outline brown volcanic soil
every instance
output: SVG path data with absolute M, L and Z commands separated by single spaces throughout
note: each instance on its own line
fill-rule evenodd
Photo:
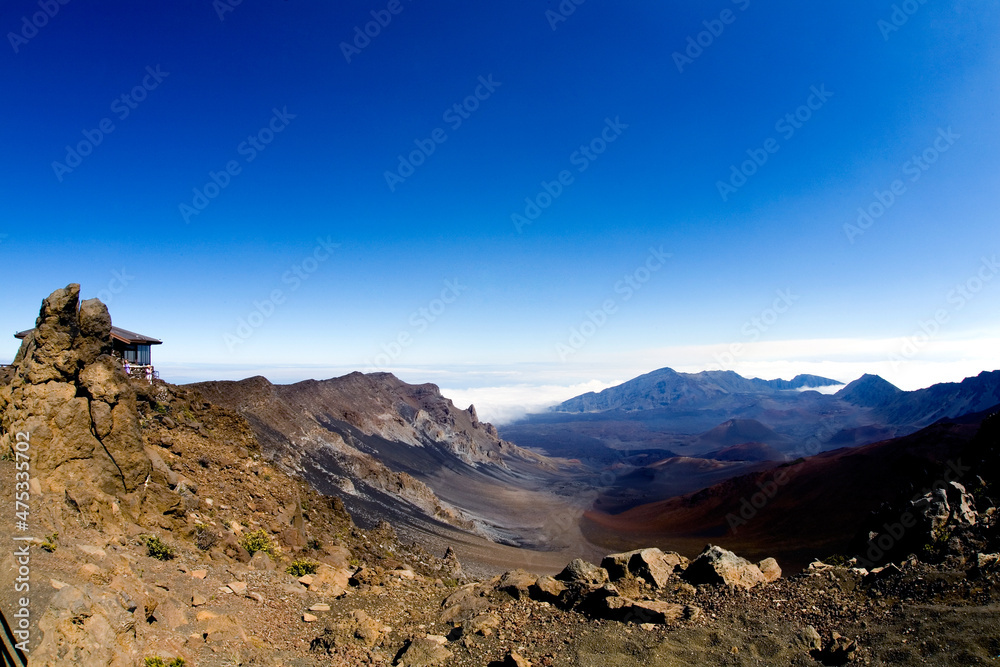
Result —
M 352 526 L 336 501 L 316 494 L 306 484 L 263 460 L 255 437 L 240 416 L 203 402 L 195 391 L 166 387 L 140 399 L 143 436 L 171 469 L 197 485 L 197 503 L 184 520 L 165 519 L 164 526 L 142 527 L 176 549 L 176 558 L 164 562 L 150 557 L 134 531 L 113 535 L 102 525 L 89 523 L 54 493 L 32 497 L 33 515 L 39 536 L 57 532 L 52 553 L 33 547 L 32 596 L 35 613 L 41 616 L 63 584 L 127 607 L 130 596 L 157 603 L 151 615 L 128 615 L 131 626 L 118 628 L 114 650 L 100 649 L 96 661 L 75 660 L 77 645 L 66 645 L 62 661 L 36 664 L 102 664 L 131 650 L 135 664 L 152 655 L 184 657 L 191 667 L 393 665 L 411 640 L 431 635 L 446 637 L 444 667 L 497 667 L 512 649 L 538 666 L 609 667 L 724 665 L 819 665 L 797 638 L 811 624 L 826 641 L 835 630 L 860 644 L 853 665 L 988 665 L 1000 652 L 1000 573 L 970 573 L 968 560 L 954 559 L 941 566 L 909 565 L 899 574 L 865 584 L 860 574 L 841 568 L 788 577 L 749 591 L 675 585 L 657 592 L 634 580 L 620 585 L 628 595 L 696 605 L 703 611 L 697 619 L 653 626 L 597 619 L 530 599 L 515 599 L 486 582 L 479 586 L 484 612 L 497 615 L 497 627 L 487 634 L 458 639 L 454 623 L 442 619 L 442 601 L 459 590 L 439 559 L 416 546 L 399 543 L 390 529 L 362 530 Z M 234 535 L 233 524 L 264 528 L 280 545 L 276 569 L 259 570 L 217 545 L 202 551 L 193 540 L 198 520 L 220 535 L 220 544 Z M 311 592 L 282 570 L 296 557 L 338 564 L 344 559 L 346 549 L 352 569 L 364 565 L 375 573 L 370 582 L 350 586 L 342 596 Z M 305 505 L 305 532 L 323 543 L 321 549 L 303 549 L 285 541 L 296 493 Z M 386 628 L 372 646 L 341 626 L 359 609 Z M 200 611 L 226 619 L 247 638 L 210 633 L 216 619 L 195 617 Z M 64 622 L 79 629 L 81 646 L 99 637 L 86 614 Z M 0 460 L 0 486 L 11 489 L 15 464 Z M 315 604 L 328 604 L 330 611 L 313 611 L 316 621 L 303 620 Z M 246 596 L 226 590 L 235 581 L 247 584 Z M 942 427 L 941 435 L 962 439 L 955 428 Z M 192 606 L 194 595 L 204 596 L 204 604 Z
M 941 423 L 906 437 L 855 449 L 831 451 L 762 472 L 741 476 L 691 494 L 634 508 L 617 515 L 591 511 L 584 514 L 583 531 L 589 540 L 613 550 L 651 544 L 693 556 L 709 541 L 754 558 L 775 557 L 784 568 L 799 570 L 815 558 L 834 553 L 845 553 L 864 519 L 884 502 L 894 500 L 913 485 L 913 480 L 936 479 L 948 471 L 947 461 L 958 459 L 980 427 L 978 423 Z M 762 501 L 761 486 L 777 490 L 759 510 L 749 505 L 752 500 Z M 746 519 L 743 523 L 730 522 L 733 518 Z

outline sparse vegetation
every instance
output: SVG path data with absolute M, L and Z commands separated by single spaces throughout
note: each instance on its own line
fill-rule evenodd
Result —
M 195 543 L 198 548 L 203 551 L 208 551 L 217 544 L 220 537 L 216 532 L 203 525 L 199 525 L 196 530 L 195 539 Z
M 273 557 L 275 554 L 275 547 L 268 533 L 262 528 L 255 531 L 246 533 L 242 536 L 239 542 L 241 546 L 245 549 L 252 555 L 259 551 L 261 551 Z
M 144 535 L 139 538 L 142 543 L 146 545 L 148 555 L 162 561 L 173 559 L 176 555 L 174 549 L 162 541 L 159 537 L 151 535 Z
M 40 548 L 50 553 L 54 552 L 57 548 L 56 541 L 58 537 L 58 533 L 53 533 L 45 537 L 45 541 L 40 545 Z
M 296 577 L 300 577 L 309 574 L 315 574 L 318 570 L 318 563 L 302 559 L 298 559 L 293 562 L 286 568 L 286 572 Z
M 307 548 L 311 550 L 317 551 L 323 548 L 323 543 L 317 538 L 310 538 L 307 543 Z
M 179 657 L 166 661 L 158 656 L 146 657 L 144 663 L 145 667 L 183 667 L 186 663 L 184 659 Z

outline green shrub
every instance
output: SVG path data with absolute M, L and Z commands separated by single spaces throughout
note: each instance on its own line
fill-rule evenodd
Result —
M 158 656 L 144 658 L 145 667 L 183 667 L 186 663 L 184 659 L 179 657 L 171 659 L 168 663 Z
M 302 559 L 300 559 L 291 563 L 287 569 L 286 567 L 286 572 L 296 577 L 300 577 L 309 574 L 315 574 L 318 569 L 318 563 Z
M 275 553 L 274 545 L 266 531 L 262 528 L 255 531 L 246 533 L 242 536 L 239 543 L 245 549 L 252 555 L 259 551 L 262 551 L 273 557 Z
M 52 533 L 46 537 L 44 542 L 40 546 L 40 548 L 50 553 L 54 552 L 57 548 L 56 541 L 58 537 L 58 533 Z
M 164 561 L 169 560 L 175 557 L 175 552 L 171 547 L 162 541 L 159 537 L 150 535 L 145 535 L 138 538 L 146 545 L 148 555 L 159 560 Z

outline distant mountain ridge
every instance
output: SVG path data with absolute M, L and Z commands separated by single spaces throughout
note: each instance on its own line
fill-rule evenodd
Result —
M 423 530 L 434 529 L 428 522 L 440 522 L 502 542 L 512 543 L 524 536 L 519 526 L 497 526 L 494 521 L 505 521 L 504 507 L 510 509 L 511 501 L 498 501 L 523 479 L 546 474 L 554 468 L 548 459 L 501 439 L 492 424 L 480 422 L 473 407 L 460 409 L 433 384 L 410 385 L 387 373 L 354 373 L 342 377 L 277 386 L 260 376 L 238 381 L 201 382 L 193 385 L 212 403 L 234 410 L 247 419 L 269 457 L 287 469 L 301 475 L 323 493 L 340 496 L 356 518 L 372 525 L 389 516 L 396 525 L 408 524 Z M 526 491 L 525 502 L 538 502 Z
M 818 376 L 801 374 L 790 380 L 764 380 L 757 378 L 746 379 L 733 371 L 705 371 L 693 374 L 677 372 L 670 368 L 661 368 L 597 393 L 591 392 L 570 399 L 554 407 L 554 411 L 569 412 L 588 412 L 614 410 L 635 411 L 693 404 L 728 394 L 771 394 L 784 391 L 835 386 L 843 384 L 839 381 Z

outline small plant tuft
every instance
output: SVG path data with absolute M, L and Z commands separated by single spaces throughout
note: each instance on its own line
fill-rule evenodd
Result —
M 58 533 L 52 533 L 46 537 L 44 542 L 40 546 L 40 548 L 50 553 L 54 552 L 57 547 L 56 542 L 58 537 Z
M 239 542 L 241 546 L 249 552 L 251 556 L 261 550 L 271 556 L 275 556 L 275 548 L 268 533 L 262 528 L 252 532 L 244 533 Z
M 147 548 L 147 552 L 149 556 L 162 561 L 173 559 L 176 555 L 173 549 L 168 545 L 162 541 L 159 537 L 151 535 L 144 535 L 139 538 L 141 542 L 145 544 Z
M 833 554 L 823 559 L 824 563 L 838 567 L 847 567 L 849 564 L 849 559 L 843 555 L 839 554 Z
M 218 543 L 220 536 L 214 531 L 203 525 L 199 525 L 196 530 L 195 543 L 198 548 L 203 551 L 208 551 Z
M 144 663 L 145 667 L 183 667 L 186 663 L 184 659 L 179 657 L 166 661 L 158 656 L 144 658 Z
M 322 541 L 317 538 L 310 538 L 307 543 L 307 548 L 316 551 L 322 549 L 323 545 Z
M 318 570 L 318 563 L 302 559 L 293 561 L 286 570 L 287 573 L 296 577 L 300 577 L 309 574 L 315 574 Z

